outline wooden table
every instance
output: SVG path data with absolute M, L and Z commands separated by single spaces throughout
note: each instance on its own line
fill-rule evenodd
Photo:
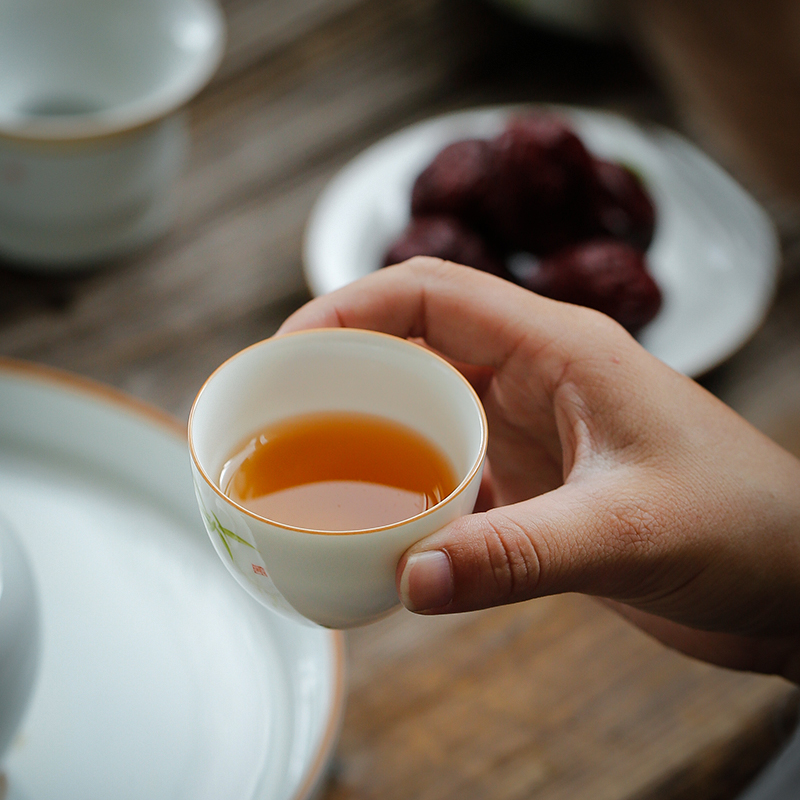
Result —
M 283 318 L 307 298 L 301 273 L 300 246 L 303 227 L 314 199 L 334 173 L 365 146 L 408 123 L 451 109 L 508 101 L 556 101 L 602 107 L 681 128 L 673 106 L 625 47 L 583 43 L 528 27 L 479 2 L 448 0 L 226 0 L 230 46 L 219 74 L 190 108 L 194 150 L 180 189 L 180 215 L 169 236 L 151 248 L 94 272 L 42 278 L 5 265 L 0 270 L 0 353 L 61 367 L 114 385 L 184 418 L 204 377 L 229 354 L 272 333 Z M 779 679 L 732 673 L 696 663 L 663 648 L 590 599 L 564 596 L 468 615 L 426 620 L 401 611 L 380 623 L 349 634 L 349 694 L 341 738 L 325 799 L 351 798 L 640 800 L 731 797 L 783 739 L 795 712 L 795 691 Z M 786 260 L 783 283 L 766 325 L 746 348 L 702 382 L 788 447 L 800 450 L 800 415 L 796 402 L 800 371 L 800 215 L 752 183 L 780 225 Z

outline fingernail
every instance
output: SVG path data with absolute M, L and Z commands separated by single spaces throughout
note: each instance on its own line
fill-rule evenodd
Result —
M 400 580 L 400 597 L 403 604 L 411 611 L 419 612 L 443 607 L 452 601 L 454 590 L 451 562 L 446 552 L 439 550 L 434 550 L 411 555 L 406 564 Z

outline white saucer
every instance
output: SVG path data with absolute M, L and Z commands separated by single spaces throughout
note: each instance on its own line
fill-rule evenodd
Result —
M 32 562 L 42 602 L 43 658 L 33 701 L 4 765 L 10 800 L 144 800 L 298 800 L 311 796 L 323 777 L 338 732 L 343 702 L 343 654 L 341 634 L 280 619 L 256 603 L 231 579 L 208 540 L 194 498 L 184 431 L 164 416 L 102 387 L 32 367 L 0 360 L 0 506 L 24 542 Z
M 761 322 L 771 302 L 777 278 L 779 251 L 774 227 L 760 206 L 716 164 L 684 139 L 659 127 L 644 128 L 614 114 L 552 105 L 547 108 L 569 119 L 590 150 L 599 156 L 624 162 L 642 175 L 657 205 L 657 231 L 648 253 L 651 269 L 665 296 L 663 309 L 638 337 L 648 350 L 685 375 L 699 375 L 724 360 L 749 338 Z M 314 295 L 325 294 L 377 269 L 388 246 L 408 222 L 410 191 L 416 177 L 444 145 L 461 138 L 493 136 L 501 130 L 510 114 L 526 110 L 522 107 L 497 107 L 449 114 L 413 125 L 373 145 L 344 168 L 322 192 L 309 218 L 304 243 L 304 266 L 307 283 Z

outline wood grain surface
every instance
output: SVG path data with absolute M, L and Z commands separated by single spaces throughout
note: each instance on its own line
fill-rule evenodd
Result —
M 673 75 L 657 54 L 683 47 L 706 50 L 702 37 L 687 44 L 678 25 L 665 43 L 640 18 L 638 44 L 586 41 L 525 24 L 487 2 L 447 0 L 225 0 L 230 42 L 220 72 L 188 109 L 193 139 L 191 161 L 179 187 L 180 213 L 169 235 L 153 246 L 100 268 L 65 276 L 40 276 L 15 264 L 0 264 L 0 353 L 68 369 L 115 385 L 184 419 L 204 378 L 226 357 L 270 333 L 308 296 L 300 269 L 303 228 L 314 199 L 334 173 L 365 147 L 406 124 L 448 110 L 501 102 L 552 101 L 599 107 L 666 124 L 697 137 L 670 86 L 699 76 Z M 667 651 L 592 599 L 566 595 L 478 613 L 429 620 L 403 612 L 349 634 L 349 688 L 345 720 L 331 776 L 322 796 L 328 800 L 363 799 L 474 800 L 660 800 L 732 798 L 783 740 L 795 714 L 796 692 L 782 680 L 718 670 Z M 752 342 L 701 382 L 776 439 L 800 454 L 800 212 L 757 157 L 741 161 L 710 138 L 699 141 L 747 185 L 772 213 L 783 244 L 784 273 L 773 308 Z M 671 77 L 662 84 L 653 77 L 651 64 Z M 715 114 L 704 130 L 723 130 Z

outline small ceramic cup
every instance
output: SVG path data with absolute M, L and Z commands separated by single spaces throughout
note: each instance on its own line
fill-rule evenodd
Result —
M 175 185 L 185 160 L 188 138 L 182 107 L 203 87 L 218 66 L 224 47 L 224 18 L 214 0 L 8 0 L 0 5 L 0 256 L 45 271 L 65 271 L 128 252 L 159 237 L 173 220 Z
M 325 627 L 346 628 L 375 620 L 399 604 L 394 575 L 401 555 L 414 543 L 473 510 L 481 478 L 487 445 L 487 422 L 480 400 L 462 374 L 435 353 L 406 340 L 376 332 L 353 329 L 318 329 L 280 336 L 258 343 L 232 357 L 210 376 L 195 400 L 189 420 L 189 443 L 197 498 L 206 528 L 219 556 L 238 582 L 261 603 L 285 615 L 304 618 Z M 219 487 L 221 469 L 237 447 L 265 426 L 298 415 L 335 411 L 359 412 L 382 416 L 416 430 L 447 455 L 457 474 L 458 487 L 442 501 L 414 517 L 375 529 L 350 532 L 310 531 L 262 518 L 231 500 Z
M 9 524 L 0 517 L 0 761 L 6 753 L 21 721 L 34 688 L 40 649 L 40 617 L 38 599 L 31 567 L 21 544 Z

